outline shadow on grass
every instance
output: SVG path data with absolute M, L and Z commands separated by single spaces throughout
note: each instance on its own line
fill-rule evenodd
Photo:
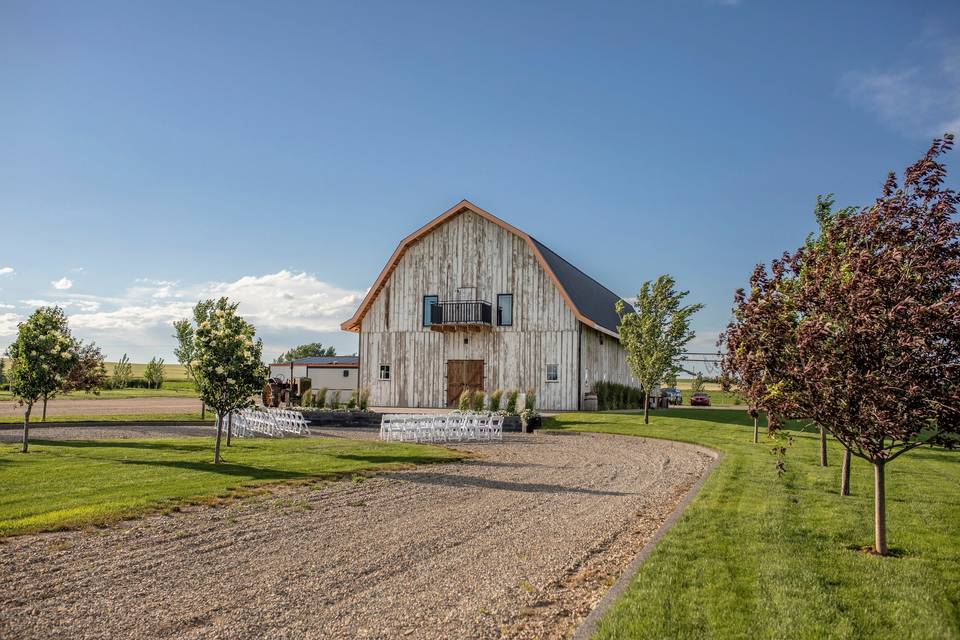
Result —
M 171 451 L 194 452 L 210 450 L 212 453 L 213 441 L 205 442 L 163 442 L 147 441 L 136 439 L 115 439 L 111 440 L 31 440 L 31 445 L 40 445 L 69 448 L 84 449 L 100 449 L 123 448 L 156 451 Z

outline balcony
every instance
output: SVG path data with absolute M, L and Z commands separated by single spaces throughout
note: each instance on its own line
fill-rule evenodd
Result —
M 460 330 L 471 331 L 488 329 L 492 327 L 492 304 L 485 301 L 458 301 L 454 302 L 440 302 L 430 305 L 430 329 L 436 331 L 455 331 Z

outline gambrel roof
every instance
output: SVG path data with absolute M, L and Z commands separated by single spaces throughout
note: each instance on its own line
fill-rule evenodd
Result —
M 541 266 L 557 286 L 564 300 L 576 318 L 588 326 L 619 339 L 617 331 L 619 319 L 614 307 L 620 297 L 577 268 L 531 236 L 466 200 L 462 200 L 439 216 L 403 239 L 352 317 L 340 326 L 344 330 L 359 332 L 362 318 L 405 252 L 413 243 L 453 217 L 466 211 L 472 212 L 524 239 Z

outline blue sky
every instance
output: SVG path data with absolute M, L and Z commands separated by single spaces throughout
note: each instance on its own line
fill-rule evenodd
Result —
M 710 346 L 727 321 L 733 289 L 744 284 L 753 265 L 797 246 L 812 228 L 815 195 L 834 191 L 839 204 L 864 204 L 876 197 L 888 169 L 900 170 L 922 154 L 933 135 L 960 128 L 960 3 L 692 1 L 608 3 L 256 3 L 0 2 L 0 348 L 9 342 L 19 321 L 40 301 L 65 305 L 77 335 L 100 343 L 112 360 L 127 351 L 135 361 L 172 353 L 169 324 L 201 296 L 230 294 L 256 322 L 270 356 L 298 342 L 320 340 L 348 353 L 356 350 L 356 336 L 338 331 L 401 238 L 464 197 L 523 229 L 620 294 L 630 297 L 643 281 L 668 272 L 706 308 L 697 318 L 698 348 Z

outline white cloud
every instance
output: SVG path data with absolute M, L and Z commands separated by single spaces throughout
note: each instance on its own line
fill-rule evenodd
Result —
M 16 271 L 11 267 L 8 266 L 4 267 L 0 267 L 0 276 L 12 275 Z
M 16 334 L 17 330 L 17 326 L 21 319 L 17 314 L 11 313 L 2 313 L 0 316 L 0 336 L 12 336 Z
M 922 60 L 922 64 L 901 65 L 887 70 L 851 71 L 842 77 L 840 83 L 841 92 L 854 104 L 872 113 L 884 124 L 912 136 L 938 136 L 946 132 L 960 133 L 960 40 L 948 39 L 938 35 L 929 34 L 902 53 L 904 59 Z
M 58 290 L 68 290 L 73 286 L 73 282 L 69 279 L 64 277 L 51 283 L 54 288 Z
M 200 299 L 226 297 L 239 304 L 239 313 L 256 326 L 259 334 L 278 346 L 274 351 L 265 347 L 265 357 L 278 354 L 291 345 L 318 339 L 316 334 L 340 332 L 339 325 L 355 311 L 365 292 L 340 288 L 305 272 L 296 273 L 284 270 L 271 274 L 242 277 L 235 281 L 188 284 L 165 280 L 138 279 L 120 296 L 97 296 L 67 293 L 63 299 L 52 301 L 33 299 L 19 301 L 28 307 L 57 304 L 67 310 L 71 327 L 79 337 L 96 340 L 110 356 L 130 352 L 133 359 L 170 354 L 173 346 L 171 322 L 191 315 L 193 307 Z
M 15 305 L 3 303 L 0 303 L 0 309 L 14 309 Z

